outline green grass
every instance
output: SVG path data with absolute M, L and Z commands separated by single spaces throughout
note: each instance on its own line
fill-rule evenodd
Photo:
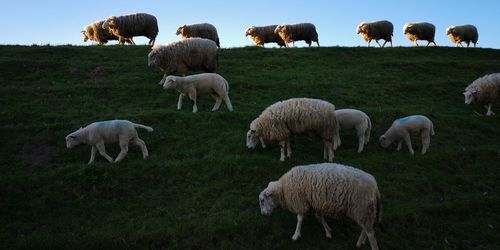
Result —
M 375 229 L 380 249 L 500 249 L 500 196 L 499 192 L 500 164 L 497 153 L 500 148 L 500 105 L 494 106 L 495 117 L 478 116 L 474 111 L 485 115 L 485 108 L 463 104 L 463 89 L 476 78 L 500 70 L 500 50 L 448 48 L 314 48 L 284 49 L 240 48 L 219 50 L 220 74 L 230 82 L 230 95 L 235 111 L 230 114 L 223 104 L 219 112 L 210 112 L 214 100 L 207 96 L 199 97 L 199 113 L 191 114 L 191 104 L 186 100 L 182 111 L 176 111 L 177 95 L 174 91 L 166 91 L 157 85 L 162 76 L 158 69 L 147 67 L 148 46 L 35 47 L 0 46 L 0 151 L 0 248 L 75 249 L 207 248 L 304 249 L 354 249 L 360 229 L 353 221 L 343 218 L 329 219 L 333 232 L 333 240 L 326 239 L 321 226 L 311 214 L 307 216 L 303 226 L 302 237 L 297 243 L 291 240 L 296 221 L 295 215 L 280 208 L 269 217 L 261 216 L 257 200 L 259 192 L 295 165 L 322 162 L 322 144 L 319 139 L 296 136 L 291 140 L 294 154 L 288 162 L 279 163 L 279 147 L 274 144 L 265 149 L 246 150 L 245 135 L 249 124 L 264 108 L 277 101 L 293 97 L 310 97 L 328 100 L 339 108 L 357 108 L 369 114 L 373 123 L 372 138 L 362 154 L 356 154 L 357 142 L 354 131 L 342 131 L 342 145 L 336 152 L 335 161 L 363 169 L 376 177 L 382 197 L 383 207 L 382 223 Z M 69 150 L 65 148 L 65 135 L 96 120 L 126 119 L 152 126 L 155 132 L 138 131 L 150 150 L 150 158 L 144 161 L 138 148 L 132 146 L 126 158 L 119 164 L 109 164 L 99 154 L 94 165 L 86 166 L 91 147 L 82 146 Z M 380 147 L 376 141 L 395 119 L 410 114 L 424 114 L 434 122 L 436 133 L 427 154 L 411 156 L 405 147 L 401 152 Z M 116 158 L 119 145 L 107 145 L 107 152 Z M 413 142 L 416 151 L 420 151 L 420 140 L 415 138 Z

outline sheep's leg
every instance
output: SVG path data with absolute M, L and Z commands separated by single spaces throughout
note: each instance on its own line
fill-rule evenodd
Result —
M 233 108 L 230 100 L 228 95 L 227 94 L 227 93 L 222 97 L 229 111 L 233 111 Z
M 370 47 L 370 44 L 372 39 L 370 39 L 369 38 L 367 47 Z
M 315 214 L 315 215 L 319 222 L 321 222 L 322 226 L 324 227 L 325 233 L 327 238 L 331 239 L 332 238 L 332 234 L 331 236 L 332 229 L 329 226 L 324 217 L 317 214 Z
M 132 45 L 136 45 L 136 43 L 134 42 L 132 37 L 129 39 Z
M 318 47 L 320 47 L 319 40 L 319 39 L 315 42 L 317 43 Z
M 213 109 L 212 107 L 212 111 L 217 111 L 219 109 L 222 102 L 222 98 L 218 96 L 214 95 L 211 96 L 215 99 L 215 103 Z
M 419 46 L 416 39 L 414 40 L 414 44 L 416 47 L 420 47 Z
M 119 154 L 115 160 L 115 164 L 116 163 L 120 161 L 125 157 L 128 152 L 128 146 L 129 140 L 126 138 L 120 138 L 119 141 L 120 146 L 121 150 Z
M 192 112 L 194 113 L 198 111 L 197 104 L 197 97 L 196 92 L 190 92 L 188 95 L 192 102 L 193 108 Z
M 400 151 L 402 147 L 402 141 L 401 139 L 398 143 L 397 150 L 398 151 Z
M 410 135 L 407 131 L 403 136 L 403 140 L 404 140 L 408 148 L 411 155 L 414 155 L 414 150 L 412 148 Z
M 325 141 L 324 147 L 326 148 L 328 159 L 327 157 L 328 162 L 333 162 L 334 155 L 333 144 L 333 143 L 329 141 Z
M 261 141 L 262 148 L 266 148 L 266 145 L 263 138 L 261 137 L 259 137 L 260 143 Z
M 142 152 L 143 158 L 144 159 L 146 159 L 149 155 L 148 150 L 146 146 L 144 141 L 137 137 L 138 138 L 135 138 L 132 142 L 136 145 L 140 147 Z
M 356 244 L 356 248 L 357 246 L 358 248 L 362 246 L 364 244 L 365 244 L 366 239 L 367 237 L 366 233 L 364 229 L 363 228 Z
M 494 115 L 496 114 L 492 111 L 491 110 L 492 104 L 490 104 L 484 107 L 488 110 L 487 111 L 486 116 Z
M 430 142 L 430 131 L 428 130 L 422 131 L 422 135 L 421 133 L 422 139 L 422 149 L 421 153 L 422 155 L 426 153 L 427 149 L 429 148 Z
M 88 165 L 92 164 L 94 162 L 96 153 L 97 153 L 97 148 L 93 145 L 92 144 L 91 154 L 90 161 L 89 159 Z
M 285 155 L 286 141 L 280 141 L 279 144 L 280 144 L 281 152 L 280 161 L 285 161 Z
M 356 152 L 360 153 L 362 152 L 364 147 L 365 141 L 365 133 L 364 129 L 360 127 L 356 127 L 357 134 L 358 138 L 358 151 Z
M 104 142 L 100 142 L 96 144 L 95 145 L 95 146 L 102 157 L 103 156 L 107 160 L 112 163 L 113 162 L 113 158 L 108 155 L 105 150 L 105 147 Z
M 297 217 L 297 223 L 295 232 L 293 236 L 292 235 L 292 240 L 296 241 L 301 235 L 301 227 L 304 216 L 303 214 L 298 214 Z
M 382 47 L 378 41 L 379 40 L 375 40 L 379 47 L 380 49 Z
M 471 41 L 468 41 L 466 42 L 467 48 L 469 48 L 470 42 Z
M 373 227 L 371 227 L 364 230 L 369 240 L 370 244 L 372 250 L 376 250 L 380 249 L 378 247 L 377 240 L 376 240 L 374 232 Z
M 182 93 L 180 93 L 178 100 L 177 106 L 177 110 L 181 110 L 183 97 L 186 96 Z
M 286 149 L 287 153 L 286 151 L 286 156 L 289 158 L 291 158 L 292 153 L 291 148 L 290 141 L 288 138 L 286 141 Z
M 292 47 L 295 47 L 295 41 L 292 41 Z

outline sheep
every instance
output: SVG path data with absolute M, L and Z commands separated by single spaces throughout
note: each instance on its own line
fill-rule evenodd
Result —
M 431 120 L 426 117 L 422 115 L 415 115 L 397 119 L 394 121 L 389 129 L 384 134 L 380 136 L 379 140 L 382 147 L 385 148 L 394 142 L 398 144 L 397 148 L 398 152 L 402 147 L 402 142 L 404 141 L 408 148 L 411 155 L 414 155 L 414 150 L 412 149 L 411 140 L 410 138 L 411 134 L 420 134 L 422 139 L 422 148 L 421 155 L 425 154 L 429 146 L 430 142 L 430 136 L 435 134 L 433 124 Z
M 371 175 L 357 168 L 334 163 L 322 163 L 294 167 L 276 181 L 272 181 L 259 195 L 259 202 L 262 215 L 270 215 L 276 207 L 280 206 L 297 215 L 297 226 L 291 240 L 297 240 L 301 235 L 301 228 L 304 215 L 311 209 L 315 211 L 315 216 L 324 228 L 327 239 L 331 237 L 332 231 L 324 217 L 346 216 L 354 220 L 362 229 L 356 245 L 358 247 L 365 243 L 367 236 L 372 249 L 378 249 L 377 243 L 374 232 L 374 224 L 381 222 L 382 209 L 381 198 L 375 178 Z
M 335 115 L 339 125 L 340 129 L 348 129 L 355 128 L 357 132 L 358 140 L 358 153 L 362 152 L 365 144 L 369 143 L 371 129 L 372 125 L 369 116 L 363 112 L 359 110 L 351 109 L 341 109 L 335 111 Z
M 414 42 L 415 46 L 419 46 L 417 42 L 417 40 L 424 40 L 428 41 L 427 47 L 431 43 L 432 43 L 436 46 L 437 46 L 434 40 L 435 34 L 435 27 L 433 24 L 425 22 L 420 22 L 418 23 L 408 23 L 404 24 L 403 30 L 404 34 L 408 37 L 409 40 Z
M 309 23 L 300 23 L 292 25 L 286 24 L 282 24 L 277 26 L 274 31 L 275 34 L 279 35 L 284 42 L 286 48 L 288 43 L 292 42 L 292 45 L 295 46 L 295 41 L 303 40 L 309 45 L 307 46 L 311 47 L 312 40 L 317 43 L 318 47 L 320 47 L 317 33 L 316 28 L 313 24 Z
M 229 85 L 227 81 L 220 75 L 213 73 L 203 73 L 201 74 L 191 75 L 186 77 L 170 76 L 165 75 L 159 84 L 168 89 L 175 89 L 180 93 L 177 106 L 177 109 L 180 110 L 182 105 L 182 100 L 184 96 L 188 96 L 193 101 L 193 108 L 192 112 L 197 112 L 197 94 L 210 94 L 216 101 L 212 111 L 217 111 L 223 99 L 229 111 L 234 111 L 228 95 Z
M 83 128 L 82 127 L 66 136 L 66 142 L 67 148 L 72 148 L 80 144 L 86 144 L 92 146 L 90 159 L 88 163 L 89 165 L 94 162 L 97 151 L 110 162 L 113 162 L 113 158 L 108 155 L 105 150 L 105 143 L 112 143 L 119 142 L 121 150 L 114 162 L 116 163 L 122 160 L 126 155 L 128 151 L 128 143 L 131 142 L 141 148 L 143 157 L 145 160 L 149 154 L 144 141 L 139 138 L 137 133 L 136 128 L 141 128 L 147 130 L 148 132 L 152 132 L 153 128 L 143 125 L 134 123 L 127 120 L 111 120 L 107 121 L 94 122 Z
M 181 35 L 183 39 L 190 38 L 203 38 L 211 40 L 215 42 L 218 48 L 219 46 L 220 48 L 220 44 L 218 35 L 217 30 L 214 25 L 207 23 L 201 23 L 199 24 L 183 25 L 179 26 L 176 32 L 176 35 Z
M 271 25 L 267 26 L 254 26 L 248 27 L 245 33 L 245 36 L 250 36 L 250 38 L 254 41 L 256 45 L 264 47 L 265 42 L 266 43 L 276 43 L 280 46 L 278 47 L 286 46 L 286 45 L 282 38 L 274 32 L 278 25 Z
M 387 42 L 390 42 L 392 48 L 393 25 L 391 22 L 384 20 L 380 21 L 362 22 L 357 26 L 356 32 L 362 36 L 364 40 L 368 42 L 368 47 L 370 47 L 371 40 L 375 40 L 379 47 L 384 47 Z M 382 45 L 377 40 L 384 39 L 385 41 L 383 45 Z
M 500 73 L 492 73 L 479 78 L 472 82 L 465 90 L 463 94 L 465 99 L 465 104 L 478 103 L 484 106 L 487 110 L 486 116 L 494 115 L 495 114 L 491 109 L 493 103 L 500 103 Z
M 121 45 L 125 42 L 126 42 L 130 44 L 132 42 L 128 39 L 125 39 L 121 40 L 116 36 L 108 29 L 103 29 L 102 26 L 103 22 L 104 24 L 104 20 L 100 21 L 97 21 L 84 27 L 85 28 L 81 31 L 83 35 L 84 39 L 83 41 L 86 42 L 89 40 L 91 40 L 95 41 L 100 45 L 106 44 L 109 40 L 118 40 Z
M 159 31 L 156 17 L 152 15 L 144 13 L 138 13 L 134 14 L 120 16 L 112 16 L 106 19 L 106 20 L 102 25 L 102 29 L 109 29 L 113 34 L 121 39 L 130 39 L 131 43 L 135 46 L 135 43 L 132 38 L 135 36 L 144 36 L 151 40 L 147 44 L 153 46 L 155 42 L 156 37 Z
M 291 134 L 316 133 L 323 139 L 324 144 L 323 157 L 330 162 L 334 159 L 334 154 L 333 150 L 335 145 L 340 145 L 339 130 L 338 124 L 335 115 L 335 106 L 327 101 L 317 99 L 305 98 L 293 98 L 287 100 L 278 102 L 266 108 L 260 115 L 260 116 L 251 122 L 249 131 L 247 133 L 246 146 L 251 149 L 255 147 L 260 141 L 265 148 L 264 141 L 278 141 L 281 148 L 281 154 L 280 161 L 284 161 L 286 151 L 286 157 L 291 158 L 291 150 L 289 138 Z
M 462 25 L 460 26 L 449 26 L 446 30 L 446 34 L 450 39 L 452 42 L 456 44 L 456 47 L 460 46 L 463 47 L 462 42 L 464 42 L 467 44 L 467 48 L 469 47 L 471 40 L 474 44 L 475 48 L 478 40 L 478 32 L 476 27 L 472 25 Z
M 211 40 L 199 38 L 191 38 L 178 41 L 162 46 L 155 46 L 148 55 L 148 66 L 158 66 L 163 70 L 165 74 L 170 75 L 175 73 L 180 74 L 184 74 L 189 71 L 193 71 L 202 70 L 206 72 L 215 72 L 218 66 L 217 51 L 217 45 Z

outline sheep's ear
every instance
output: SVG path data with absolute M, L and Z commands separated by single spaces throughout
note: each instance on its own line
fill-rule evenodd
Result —
M 272 196 L 272 192 L 268 190 L 265 192 L 265 197 L 271 197 Z

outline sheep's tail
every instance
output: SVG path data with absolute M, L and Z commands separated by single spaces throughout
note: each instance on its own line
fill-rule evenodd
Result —
M 431 135 L 434 135 L 435 134 L 434 127 L 433 123 L 431 123 Z
M 376 198 L 376 205 L 377 209 L 376 214 L 376 222 L 380 223 L 382 219 L 382 207 L 380 193 L 377 189 Z
M 225 93 L 226 92 L 228 95 L 229 91 L 229 85 L 226 79 L 223 78 L 224 82 Z
M 133 123 L 133 125 L 135 128 L 139 128 L 144 129 L 149 132 L 153 132 L 154 131 L 152 127 L 147 126 L 140 124 Z
M 371 121 L 369 117 L 367 117 L 367 127 L 365 131 L 365 144 L 367 144 L 368 143 L 370 139 L 370 135 L 372 127 L 372 125 Z

